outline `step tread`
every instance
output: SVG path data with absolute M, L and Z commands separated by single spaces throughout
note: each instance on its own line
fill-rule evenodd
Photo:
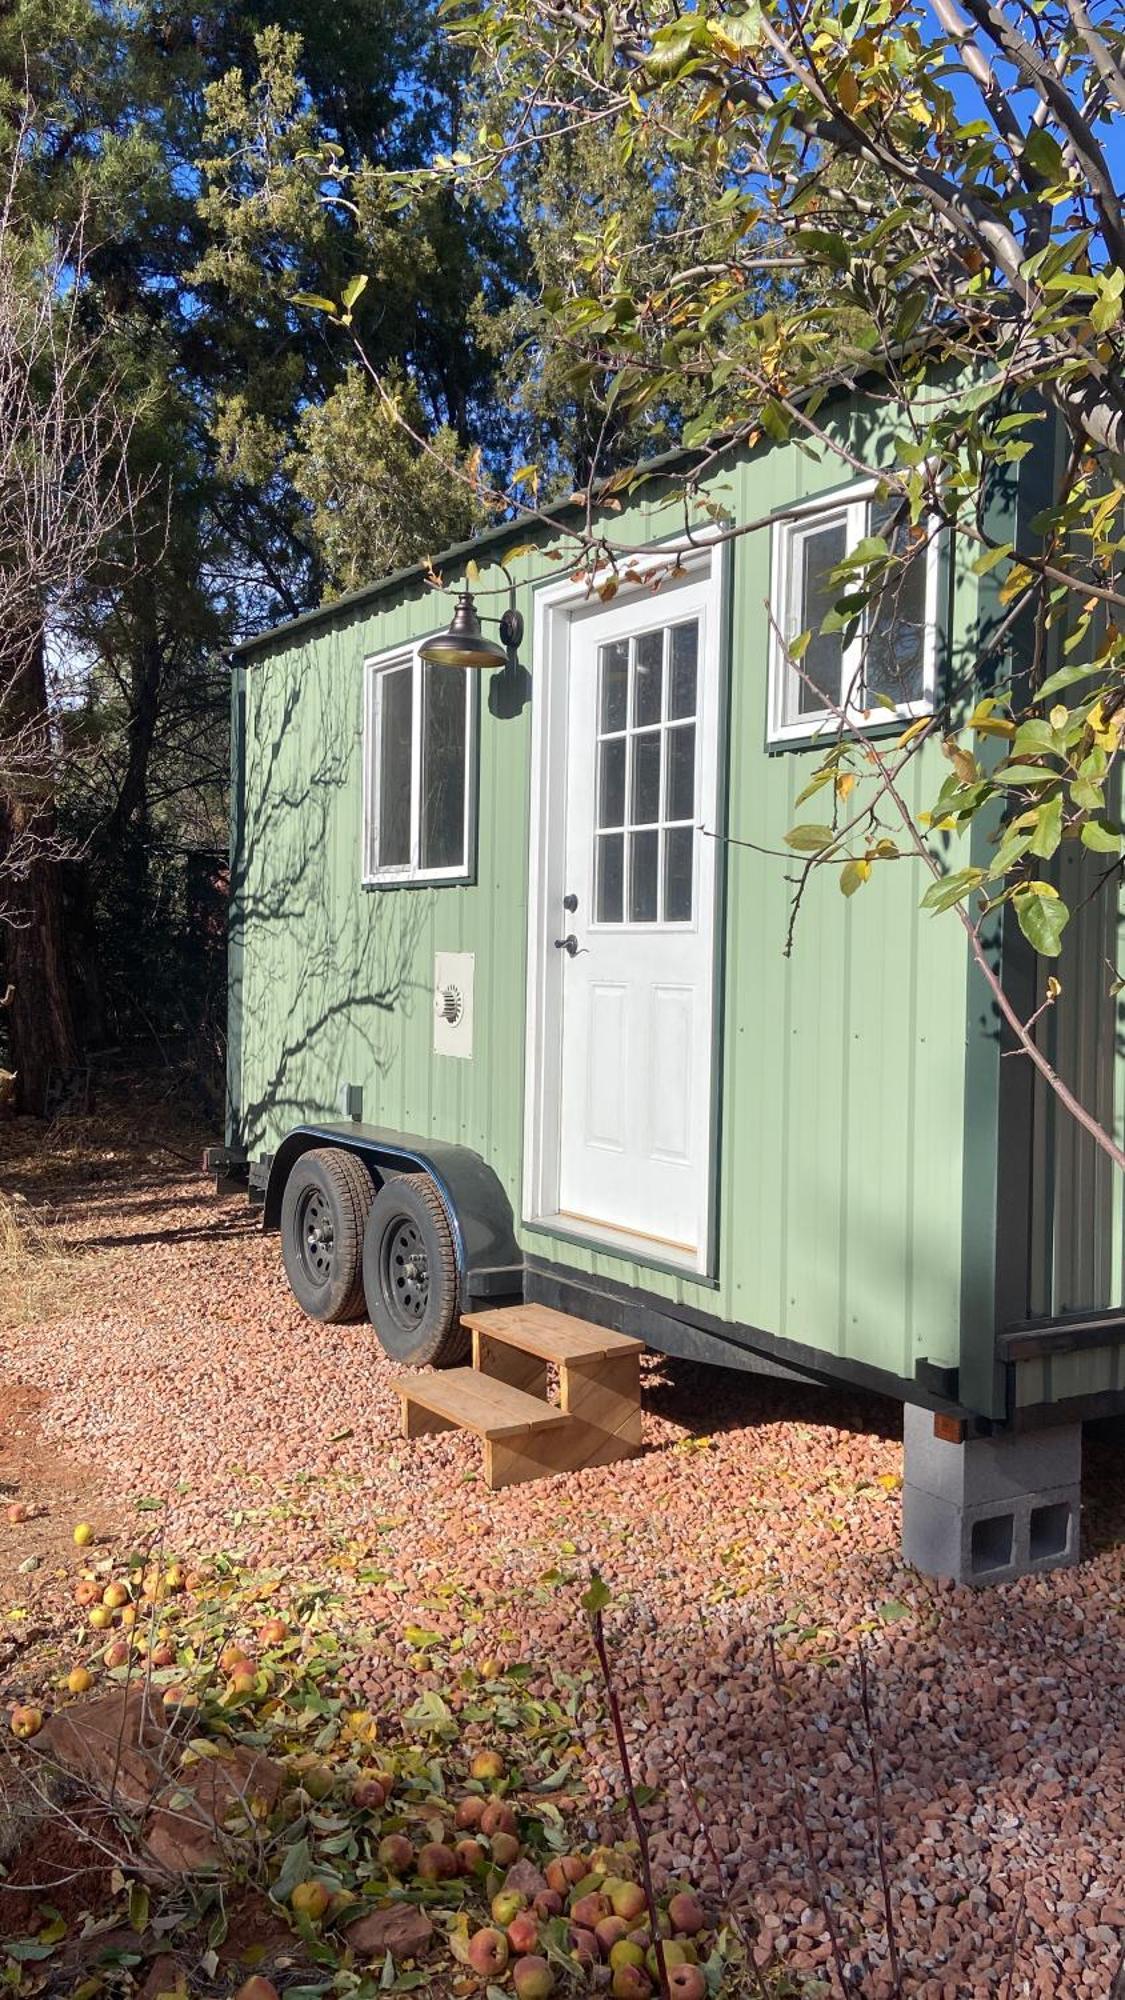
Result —
M 562 1364 L 570 1362 L 595 1361 L 623 1355 L 644 1353 L 644 1342 L 543 1305 L 533 1304 L 490 1309 L 463 1315 L 463 1325 L 547 1361 Z
M 570 1422 L 566 1414 L 553 1405 L 465 1366 L 398 1379 L 393 1386 L 400 1396 L 490 1442 L 520 1436 Z

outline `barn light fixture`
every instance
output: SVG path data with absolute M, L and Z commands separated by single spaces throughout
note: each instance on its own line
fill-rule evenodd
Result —
M 472 594 L 466 591 L 459 596 L 448 630 L 425 642 L 420 649 L 420 657 L 427 665 L 474 670 L 504 668 L 510 665 L 523 637 L 523 618 L 512 600 L 499 622 L 500 644 L 483 634 Z

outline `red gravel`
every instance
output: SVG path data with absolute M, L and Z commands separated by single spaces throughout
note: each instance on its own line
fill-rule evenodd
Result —
M 165 1500 L 168 1541 L 181 1554 L 226 1549 L 299 1580 L 330 1579 L 371 1639 L 364 1689 L 377 1709 L 443 1681 L 404 1635 L 410 1625 L 443 1635 L 464 1659 L 525 1659 L 555 1673 L 588 1670 L 591 1658 L 577 1599 L 595 1563 L 616 1592 L 610 1621 L 641 1780 L 665 1789 L 651 1809 L 659 1864 L 706 1876 L 709 1863 L 677 1775 L 681 1762 L 702 1798 L 715 1849 L 793 1967 L 824 1966 L 827 1948 L 789 1791 L 798 1773 L 829 1891 L 866 1970 L 856 1991 L 889 1996 L 867 1756 L 856 1700 L 855 1640 L 868 1633 L 890 1871 L 910 1994 L 921 2000 L 1004 1993 L 1020 1896 L 1027 1900 L 1011 1995 L 1109 1997 L 1125 1943 L 1125 1650 L 1125 1480 L 1110 1447 L 1087 1449 L 1087 1558 L 1079 1569 L 978 1593 L 927 1584 L 899 1563 L 898 1411 L 872 1400 L 658 1361 L 647 1370 L 644 1456 L 630 1463 L 488 1495 L 474 1442 L 451 1433 L 406 1446 L 398 1437 L 393 1374 L 366 1325 L 324 1329 L 303 1319 L 286 1288 L 277 1247 L 239 1202 L 217 1206 L 202 1185 L 120 1152 L 72 1197 L 59 1225 L 81 1256 L 81 1286 L 55 1321 L 7 1332 L 3 1376 L 48 1392 L 40 1420 L 49 1450 L 69 1455 L 71 1486 L 84 1491 L 83 1461 L 99 1478 L 102 1522 L 120 1520 L 140 1496 Z M 601 1739 L 588 1747 L 595 1789 L 616 1791 L 614 1760 Z M 780 1625 L 784 1702 L 771 1686 L 764 1637 Z

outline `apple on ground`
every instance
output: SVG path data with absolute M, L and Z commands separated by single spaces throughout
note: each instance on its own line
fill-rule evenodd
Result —
M 507 1934 L 510 1947 L 517 1956 L 533 1952 L 539 1941 L 539 1931 L 538 1922 L 533 1912 L 525 1909 L 518 1912 L 507 1927 Z
M 535 1953 L 517 1959 L 512 1975 L 517 2000 L 548 2000 L 554 1989 L 554 1975 L 546 1959 Z
M 460 1873 L 464 1875 L 471 1875 L 480 1872 L 487 1863 L 488 1857 L 486 1851 L 480 1842 L 470 1836 L 457 1841 L 453 1849 Z
M 492 1856 L 497 1866 L 506 1869 L 510 1867 L 520 1858 L 521 1845 L 515 1834 L 500 1831 L 493 1835 L 490 1843 Z
M 587 1928 L 572 1924 L 569 1933 L 570 1949 L 581 1967 L 588 1969 L 598 1962 L 599 1955 L 597 1942 L 594 1932 Z
M 390 1875 L 401 1877 L 410 1869 L 414 1861 L 414 1848 L 408 1837 L 400 1833 L 386 1835 L 380 1842 L 377 1853 L 380 1865 Z
M 614 1913 L 631 1923 L 643 1915 L 646 1909 L 646 1899 L 644 1890 L 639 1883 L 622 1880 L 607 1888 Z
M 377 1780 L 367 1777 L 359 1777 L 353 1785 L 351 1795 L 352 1804 L 361 1810 L 372 1811 L 379 1811 L 385 1803 L 385 1795 L 382 1787 Z
M 599 1920 L 595 1927 L 595 1932 L 602 1954 L 608 1956 L 614 1944 L 627 1936 L 628 1925 L 623 1918 L 612 1914 Z
M 476 1829 L 480 1824 L 485 1808 L 485 1802 L 480 1796 L 470 1795 L 460 1801 L 455 1813 L 455 1826 L 458 1831 L 468 1831 Z
M 596 1931 L 597 1925 L 606 1917 L 612 1914 L 608 1899 L 595 1890 L 579 1897 L 571 1905 L 570 1915 L 576 1924 Z
M 613 1944 L 609 1953 L 609 1965 L 615 1972 L 621 1965 L 645 1966 L 645 1948 L 629 1938 L 622 1938 Z
M 498 1892 L 491 1902 L 491 1914 L 494 1924 L 506 1931 L 513 1920 L 526 1906 L 526 1898 L 519 1890 L 504 1890 Z
M 468 1945 L 468 1959 L 473 1970 L 486 1979 L 494 1979 L 505 1971 L 509 1961 L 510 1951 L 506 1936 L 499 1928 L 485 1927 L 475 1933 Z
M 259 1643 L 266 1647 L 276 1646 L 284 1642 L 289 1636 L 288 1627 L 284 1620 L 275 1617 L 265 1620 L 258 1630 Z
M 93 1527 L 87 1523 L 79 1523 L 74 1527 L 73 1536 L 74 1544 L 79 1547 L 86 1547 L 92 1542 L 94 1534 Z
M 549 1889 L 537 1893 L 532 1904 L 538 1919 L 545 1921 L 562 1914 L 564 1909 L 564 1899 L 559 1892 Z
M 19 1525 L 27 1522 L 30 1517 L 29 1509 L 26 1503 L 14 1502 L 7 1507 L 7 1520 L 14 1525 Z
M 192 1710 L 199 1708 L 199 1698 L 182 1684 L 175 1684 L 164 1690 L 163 1703 L 165 1707 Z
M 494 1834 L 501 1832 L 511 1835 L 518 1834 L 518 1822 L 514 1810 L 508 1805 L 500 1801 L 492 1801 L 485 1806 L 479 1822 L 480 1829 L 485 1836 L 491 1839 Z
M 429 1842 L 420 1848 L 417 1858 L 417 1873 L 424 1881 L 435 1882 L 451 1879 L 459 1873 L 457 1857 L 449 1846 L 440 1842 Z
M 470 1776 L 478 1782 L 493 1783 L 499 1782 L 506 1775 L 506 1766 L 503 1758 L 496 1750 L 484 1750 L 475 1754 L 470 1764 Z
M 104 1630 L 112 1626 L 113 1620 L 113 1613 L 111 1609 L 103 1604 L 97 1603 L 92 1606 L 88 1613 L 88 1621 L 91 1627 L 96 1630 Z
M 323 1883 L 314 1879 L 297 1882 L 290 1894 L 290 1904 L 295 1913 L 315 1922 L 323 1916 L 329 1905 L 330 1892 Z
M 79 1665 L 71 1669 L 67 1676 L 66 1684 L 69 1692 L 76 1695 L 80 1695 L 89 1691 L 93 1684 L 93 1678 L 89 1671 L 86 1667 Z
M 668 1968 L 668 1988 L 674 2000 L 706 2000 L 707 1992 L 706 1978 L 701 1967 L 696 1964 L 684 1964 Z
M 121 1608 L 130 1601 L 130 1593 L 128 1587 L 120 1581 L 113 1581 L 106 1586 L 102 1593 L 102 1603 L 106 1605 L 112 1610 Z
M 96 1579 L 88 1577 L 79 1578 L 74 1590 L 74 1599 L 77 1605 L 84 1608 L 100 1602 L 101 1598 L 102 1587 Z
M 10 1727 L 12 1734 L 21 1740 L 26 1740 L 37 1734 L 42 1729 L 44 1717 L 40 1708 L 29 1704 L 21 1704 L 13 1707 L 10 1713 Z
M 150 1656 L 151 1664 L 157 1669 L 170 1667 L 175 1661 L 175 1654 L 174 1649 L 168 1642 L 162 1642 L 152 1649 Z
M 673 1929 L 677 1934 L 693 1936 L 704 1929 L 706 1919 L 698 1898 L 690 1892 L 678 1892 L 670 1898 L 667 1908 L 669 1919 Z
M 111 1670 L 127 1664 L 130 1657 L 130 1648 L 127 1642 L 119 1639 L 112 1642 L 103 1652 L 103 1661 L 106 1667 Z
M 669 1970 L 676 1965 L 681 1965 L 694 1961 L 694 1950 L 682 1940 L 672 1939 L 662 1939 L 662 1951 L 665 1969 Z M 645 1960 L 646 1968 L 655 1981 L 659 1979 L 659 1969 L 656 1948 L 653 1944 L 647 1951 Z
M 233 2000 L 280 2000 L 278 1990 L 271 1981 L 260 1975 L 252 1975 L 240 1986 Z
M 653 1990 L 652 1983 L 645 1969 L 631 1964 L 627 1964 L 619 1967 L 613 1974 L 611 1990 L 614 2000 L 649 2000 Z

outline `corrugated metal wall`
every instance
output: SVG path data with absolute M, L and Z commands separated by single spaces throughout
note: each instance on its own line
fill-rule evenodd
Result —
M 919 1358 L 954 1366 L 959 1360 L 967 962 L 956 920 L 920 913 L 922 882 L 912 862 L 888 863 L 849 901 L 826 870 L 806 893 L 791 959 L 782 955 L 796 863 L 734 844 L 726 848 L 727 908 L 723 986 L 718 1289 L 524 1231 L 525 1246 L 557 1261 L 695 1301 L 704 1310 L 911 1378 Z M 443 602 L 417 586 L 253 661 L 247 676 L 247 832 L 240 1090 L 243 1136 L 252 1153 L 269 1148 L 302 1116 L 334 1114 L 344 1081 L 363 1083 L 365 1119 L 466 1143 L 491 1162 L 520 1209 L 530 716 L 481 715 L 478 878 L 474 886 L 367 891 L 360 886 L 362 659 L 444 622 Z M 787 827 L 812 811 L 794 803 L 819 757 L 815 751 L 765 752 L 769 531 L 736 541 L 731 569 L 729 834 L 776 851 Z M 821 467 L 786 447 L 744 461 L 724 478 L 720 497 L 744 521 L 840 480 L 837 462 Z M 433 1056 L 431 989 L 435 950 L 476 953 L 475 1050 L 471 1063 Z M 962 575 L 955 590 L 954 635 L 964 639 L 976 604 L 975 584 Z M 914 766 L 911 804 L 927 804 L 941 780 L 936 760 Z M 638 510 L 628 517 L 636 533 L 675 529 L 676 518 L 650 520 Z

